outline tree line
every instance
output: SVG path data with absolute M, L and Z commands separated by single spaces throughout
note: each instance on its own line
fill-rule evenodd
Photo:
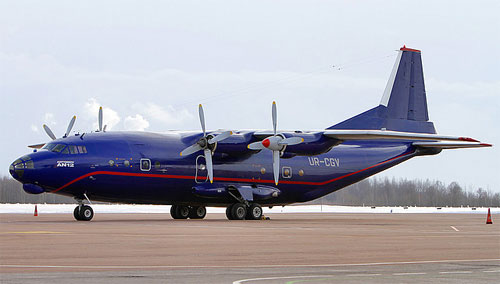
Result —
M 310 202 L 314 204 L 349 205 L 354 206 L 400 206 L 451 207 L 469 206 L 474 207 L 500 207 L 500 193 L 494 193 L 490 190 L 485 190 L 482 188 L 470 188 L 466 189 L 456 182 L 452 182 L 447 185 L 440 181 L 397 179 L 382 178 L 372 177 Z M 74 199 L 69 197 L 53 194 L 41 194 L 35 195 L 24 192 L 21 183 L 9 177 L 3 176 L 0 180 L 0 203 L 75 203 Z

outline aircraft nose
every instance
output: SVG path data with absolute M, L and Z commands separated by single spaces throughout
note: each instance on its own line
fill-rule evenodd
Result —
M 34 163 L 30 156 L 26 155 L 16 160 L 10 165 L 9 170 L 10 173 L 13 178 L 17 180 L 22 182 L 23 177 L 26 169 L 34 169 Z

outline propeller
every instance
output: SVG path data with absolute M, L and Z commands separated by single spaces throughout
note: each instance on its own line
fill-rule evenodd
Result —
M 278 185 L 279 176 L 280 168 L 280 153 L 284 150 L 286 146 L 290 145 L 294 145 L 302 143 L 304 139 L 300 137 L 283 138 L 282 135 L 277 134 L 277 109 L 276 104 L 273 100 L 272 110 L 272 114 L 273 130 L 274 135 L 268 137 L 261 141 L 254 142 L 248 145 L 248 148 L 252 150 L 257 150 L 268 149 L 272 151 L 273 157 L 273 166 L 274 180 L 276 185 Z
M 66 138 L 70 133 L 74 125 L 76 118 L 76 116 L 73 116 L 69 123 L 66 131 L 63 137 L 64 138 Z M 50 128 L 45 124 L 43 124 L 43 128 L 48 136 L 53 140 L 57 139 L 56 138 L 56 137 Z
M 103 128 L 103 111 L 102 105 L 99 109 L 98 118 L 98 124 L 99 128 L 98 128 L 97 132 L 106 132 L 107 124 L 106 126 L 105 124 Z
M 203 136 L 194 144 L 186 148 L 180 152 L 180 156 L 185 156 L 190 155 L 201 150 L 203 150 L 206 163 L 206 166 L 210 182 L 213 183 L 213 167 L 212 158 L 214 146 L 216 143 L 221 141 L 227 138 L 232 135 L 232 131 L 226 131 L 219 134 L 215 136 L 206 134 L 205 121 L 203 108 L 201 104 L 199 106 L 199 116 L 201 127 L 203 132 Z

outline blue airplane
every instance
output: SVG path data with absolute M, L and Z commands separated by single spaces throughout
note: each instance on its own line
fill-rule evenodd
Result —
M 92 208 L 83 202 L 97 201 L 123 203 L 172 205 L 170 213 L 174 219 L 203 219 L 206 214 L 206 206 L 226 207 L 227 218 L 231 220 L 257 220 L 263 217 L 262 206 L 275 206 L 310 201 L 345 187 L 414 157 L 439 154 L 443 149 L 486 147 L 493 146 L 471 138 L 439 135 L 429 120 L 420 51 L 405 46 L 400 49 L 380 104 L 371 109 L 323 130 L 303 131 L 278 131 L 276 103 L 272 104 L 272 131 L 249 130 L 233 131 L 206 131 L 203 107 L 198 106 L 202 132 L 173 131 L 166 133 L 107 131 L 103 123 L 102 106 L 99 111 L 99 128 L 96 132 L 70 135 L 76 116 L 72 119 L 63 137 L 58 139 L 45 124 L 44 129 L 51 138 L 50 142 L 31 146 L 33 153 L 20 157 L 10 165 L 10 174 L 23 184 L 23 189 L 30 194 L 51 193 L 74 197 L 78 204 L 74 211 L 75 220 L 90 221 L 94 215 Z

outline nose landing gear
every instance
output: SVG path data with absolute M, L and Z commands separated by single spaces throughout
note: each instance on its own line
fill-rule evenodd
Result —
M 94 214 L 93 210 L 90 206 L 86 205 L 78 205 L 74 210 L 74 218 L 79 221 L 89 221 L 93 218 Z
M 83 199 L 79 198 L 75 198 L 75 199 L 78 203 L 78 205 L 74 210 L 73 214 L 75 219 L 78 221 L 89 221 L 93 219 L 94 213 L 93 209 L 89 206 L 83 204 Z M 85 192 L 83 195 L 89 203 L 91 203 L 89 198 L 87 196 Z

